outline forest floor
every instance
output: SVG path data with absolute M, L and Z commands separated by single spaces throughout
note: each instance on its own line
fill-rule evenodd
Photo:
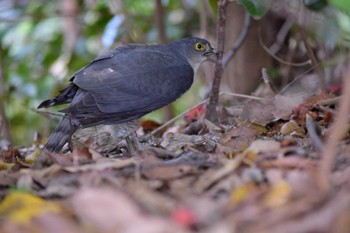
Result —
M 336 159 L 332 161 L 331 171 L 326 174 L 326 184 L 322 183 L 323 152 L 335 118 L 339 98 L 331 94 L 322 93 L 295 105 L 295 99 L 278 96 L 245 102 L 244 105 L 223 107 L 220 114 L 220 125 L 202 119 L 203 107 L 192 109 L 185 117 L 186 123 L 176 125 L 167 130 L 168 134 L 152 138 L 142 145 L 142 149 L 135 154 L 108 158 L 91 149 L 81 148 L 65 154 L 54 154 L 41 150 L 43 143 L 37 142 L 30 148 L 2 147 L 0 166 L 0 232 L 117 232 L 130 233 L 185 232 L 246 233 L 344 232 L 350 232 L 350 153 L 348 125 L 344 126 L 344 132 L 337 144 Z

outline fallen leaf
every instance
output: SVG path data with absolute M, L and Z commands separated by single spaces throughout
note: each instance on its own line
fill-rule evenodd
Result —
M 271 207 L 275 207 L 280 206 L 284 204 L 288 201 L 291 194 L 291 189 L 287 182 L 282 181 L 272 186 L 272 187 L 266 195 L 263 201 L 265 205 Z
M 305 132 L 304 128 L 300 127 L 297 123 L 296 121 L 292 120 L 283 124 L 280 130 L 281 134 L 284 135 L 288 135 L 300 137 L 305 137 Z
M 241 153 L 245 154 L 246 159 L 247 159 L 255 163 L 257 160 L 259 153 L 270 152 L 278 151 L 280 149 L 281 145 L 279 142 L 272 140 L 263 140 L 259 139 L 252 142 L 248 148 L 244 151 Z
M 8 194 L 5 198 L 0 204 L 0 216 L 9 220 L 16 223 L 29 223 L 33 218 L 49 213 L 57 213 L 61 211 L 61 208 L 56 204 L 52 202 L 46 201 L 40 198 L 29 193 L 15 191 Z
M 277 95 L 271 98 L 265 98 L 261 100 L 252 100 L 247 103 L 244 107 L 242 111 L 241 117 L 248 120 L 259 124 L 264 126 L 271 122 L 281 119 L 288 120 L 292 112 L 293 108 L 297 106 L 302 103 L 305 99 L 305 97 L 299 95 L 291 96 Z
M 254 191 L 254 186 L 252 182 L 247 182 L 240 186 L 236 187 L 232 193 L 231 192 L 230 200 L 233 204 L 237 204 L 241 202 L 246 199 L 249 194 Z
M 10 163 L 4 162 L 0 160 L 0 170 L 5 170 L 10 169 L 15 166 L 15 163 Z

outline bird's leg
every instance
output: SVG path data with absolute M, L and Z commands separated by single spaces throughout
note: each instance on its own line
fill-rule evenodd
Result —
M 125 142 L 126 140 L 128 150 L 131 156 L 135 159 L 134 162 L 135 168 L 134 173 L 135 179 L 136 181 L 140 181 L 141 177 L 141 166 L 142 160 L 140 146 L 139 138 L 137 136 L 136 132 L 134 131 L 130 134 L 128 134 L 125 138 Z

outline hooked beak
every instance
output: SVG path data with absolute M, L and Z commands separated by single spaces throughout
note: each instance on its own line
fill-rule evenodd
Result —
M 218 52 L 217 50 L 211 47 L 210 46 L 210 50 L 204 54 L 207 58 L 208 56 L 208 60 L 214 62 L 217 60 Z
M 215 49 L 211 47 L 209 48 L 211 49 L 204 54 L 206 56 L 214 55 L 213 54 L 217 56 L 218 55 L 218 51 Z

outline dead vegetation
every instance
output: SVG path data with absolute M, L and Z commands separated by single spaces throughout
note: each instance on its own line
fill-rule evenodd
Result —
M 299 102 L 294 98 L 276 95 L 272 98 L 264 98 L 260 100 L 242 100 L 243 105 L 221 107 L 219 125 L 203 119 L 204 107 L 190 110 L 185 116 L 186 122 L 168 129 L 161 138 L 154 136 L 143 142 L 143 149 L 133 156 L 126 155 L 109 159 L 92 149 L 80 148 L 68 154 L 50 154 L 40 150 L 41 143 L 37 140 L 31 148 L 3 148 L 0 175 L 2 201 L 0 205 L 1 232 L 183 232 L 348 232 L 349 226 L 350 185 L 349 146 L 348 126 L 339 117 L 344 116 L 347 123 L 349 112 L 342 112 L 349 99 L 345 94 L 340 97 L 340 113 L 338 106 L 339 99 L 333 93 L 325 92 Z M 335 143 L 330 144 L 336 127 L 344 129 L 334 137 Z

